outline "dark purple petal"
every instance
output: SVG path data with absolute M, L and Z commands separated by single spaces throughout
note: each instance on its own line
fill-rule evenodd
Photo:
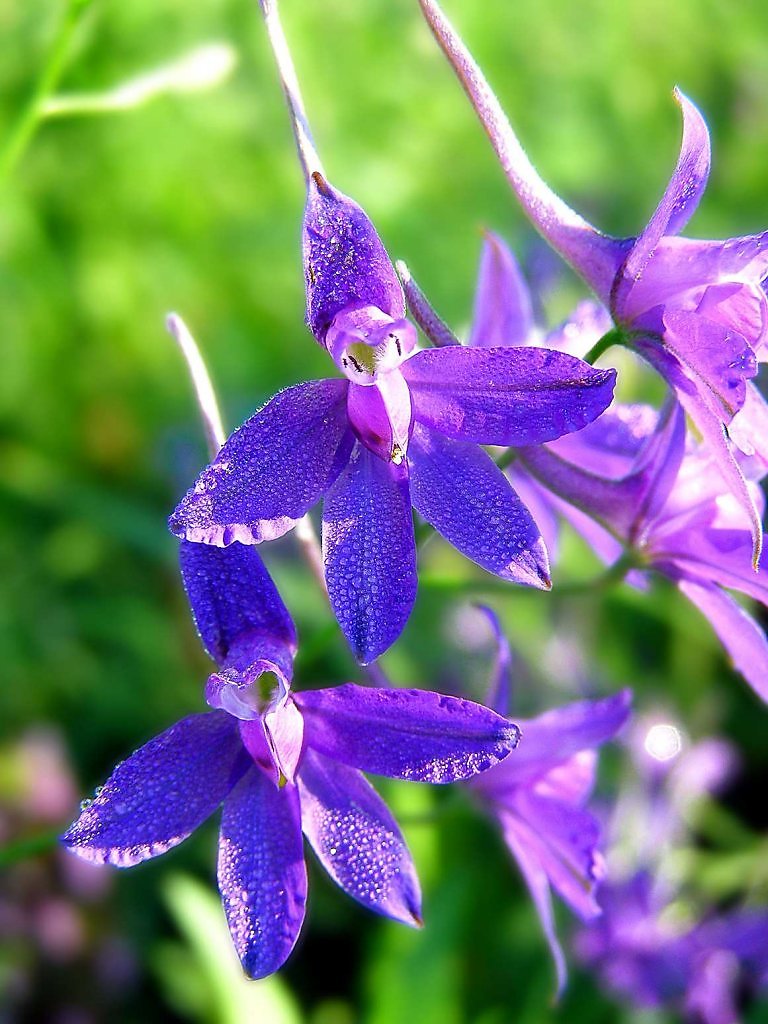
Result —
M 736 670 L 741 673 L 763 701 L 768 701 L 768 642 L 762 629 L 753 618 L 728 595 L 717 587 L 703 581 L 697 582 L 687 577 L 678 581 L 679 588 L 709 621 L 731 659 Z
M 554 960 L 557 982 L 556 995 L 561 996 L 567 981 L 567 968 L 564 954 L 557 935 L 549 881 L 545 870 L 526 840 L 528 836 L 528 830 L 511 813 L 500 811 L 498 815 L 505 841 L 512 855 L 516 860 L 532 898 L 541 923 L 544 934 Z
M 224 664 L 232 647 L 247 636 L 252 637 L 255 660 L 262 638 L 265 646 L 276 648 L 273 653 L 282 653 L 289 666 L 297 644 L 295 626 L 257 551 L 252 547 L 235 543 L 226 549 L 183 541 L 180 546 L 180 564 L 182 577 L 196 625 L 206 652 L 220 665 Z
M 79 818 L 62 837 L 63 844 L 86 860 L 127 867 L 163 853 L 182 842 L 216 809 L 236 782 L 244 767 L 243 752 L 234 720 L 221 711 L 191 716 L 180 721 L 142 747 L 117 767 L 93 801 L 85 801 Z
M 252 978 L 263 978 L 280 968 L 290 954 L 297 940 L 304 919 L 307 885 L 300 821 L 299 797 L 295 786 L 288 784 L 279 790 L 258 768 L 252 767 L 225 801 L 219 841 L 218 883 L 233 943 L 246 973 Z
M 435 0 L 420 0 L 422 11 L 437 41 L 451 64 L 495 150 L 504 171 L 525 212 L 538 231 L 574 268 L 606 303 L 612 282 L 630 244 L 603 235 L 565 204 L 542 180 L 530 162 L 499 103 L 479 68 Z
M 545 589 L 550 587 L 547 554 L 537 526 L 502 472 L 485 452 L 477 446 L 447 439 L 416 426 L 411 440 L 409 459 L 411 474 L 411 497 L 416 510 L 454 546 L 485 569 L 509 581 Z
M 326 496 L 323 512 L 323 552 L 329 596 L 333 611 L 356 657 L 364 664 L 372 661 L 385 651 L 401 634 L 413 606 L 417 588 L 416 554 L 407 477 L 401 468 L 384 461 L 358 443 L 346 468 Z
M 614 370 L 596 370 L 574 357 L 552 350 L 533 347 L 513 347 L 489 349 L 454 347 L 422 350 L 403 364 L 402 373 L 411 388 L 415 419 L 451 438 L 489 444 L 518 446 L 542 443 L 583 427 L 597 417 L 611 402 L 616 375 Z
M 468 342 L 469 346 L 486 348 L 525 344 L 532 332 L 534 326 L 530 292 L 512 252 L 500 237 L 488 231 L 484 240 L 476 289 L 472 328 Z
M 491 710 L 463 699 L 420 690 L 393 690 L 345 684 L 332 689 L 304 691 L 294 698 L 305 718 L 305 743 L 327 757 L 367 772 L 420 782 L 447 783 L 468 778 L 497 764 L 516 746 L 518 735 L 517 727 Z
M 354 439 L 348 425 L 346 410 L 347 382 L 342 380 L 323 380 L 299 384 L 281 391 L 231 435 L 213 463 L 204 470 L 168 521 L 173 533 L 190 541 L 226 546 L 235 541 L 250 544 L 279 537 L 310 509 L 332 484 L 348 459 Z
M 307 324 L 319 343 L 324 343 L 326 333 L 335 316 L 346 307 L 355 303 L 374 306 L 395 319 L 403 318 L 405 311 L 403 292 L 393 266 L 379 237 L 369 218 L 357 204 L 327 183 L 319 174 L 314 173 L 309 182 L 302 237 L 307 307 Z
M 709 174 L 711 153 L 708 129 L 698 109 L 679 90 L 675 90 L 675 98 L 681 107 L 683 115 L 683 136 L 677 165 L 663 196 L 648 224 L 633 245 L 620 272 L 612 297 L 612 308 L 619 321 L 636 281 L 641 278 L 663 235 L 675 235 L 685 226 L 695 210 L 706 186 Z
M 412 926 L 421 924 L 421 893 L 413 860 L 398 826 L 385 804 L 363 776 L 357 770 L 338 763 L 331 763 L 310 749 L 303 759 L 298 780 L 303 830 L 319 859 L 334 881 L 352 897 L 371 910 Z

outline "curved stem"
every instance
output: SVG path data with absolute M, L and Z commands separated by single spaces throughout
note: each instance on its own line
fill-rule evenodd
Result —
M 599 358 L 608 350 L 614 346 L 623 344 L 624 340 L 624 333 L 618 328 L 613 328 L 601 337 L 592 347 L 583 358 L 585 362 L 593 366 Z
M 196 343 L 181 317 L 174 313 L 170 313 L 166 320 L 167 329 L 178 345 L 185 359 L 195 391 L 211 459 L 215 457 L 225 442 L 226 436 L 215 392 L 207 368 Z
M 45 63 L 30 97 L 14 125 L 0 153 L 0 181 L 8 177 L 25 151 L 37 128 L 42 116 L 45 102 L 54 90 L 63 72 L 73 36 L 82 15 L 93 0 L 68 0 Z
M 276 62 L 283 90 L 289 110 L 298 154 L 307 185 L 312 175 L 318 172 L 324 179 L 326 176 L 319 155 L 315 147 L 304 106 L 300 87 L 288 45 L 279 16 L 277 0 L 258 0 L 264 19 L 270 43 Z

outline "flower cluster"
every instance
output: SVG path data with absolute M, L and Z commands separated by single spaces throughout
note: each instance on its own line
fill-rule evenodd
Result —
M 274 0 L 260 2 L 283 86 L 307 188 L 302 237 L 307 327 L 336 368 L 330 379 L 290 383 L 225 439 L 212 391 L 191 338 L 176 317 L 169 323 L 192 365 L 212 456 L 169 519 L 180 546 L 181 575 L 202 644 L 216 666 L 204 687 L 208 710 L 177 722 L 121 763 L 63 836 L 63 844 L 85 860 L 127 867 L 167 852 L 222 807 L 217 879 L 233 942 L 247 975 L 258 979 L 280 968 L 295 946 L 304 919 L 307 889 L 303 836 L 333 881 L 366 908 L 408 925 L 422 924 L 417 871 L 399 826 L 363 773 L 430 784 L 460 783 L 497 824 L 532 896 L 563 988 L 567 969 L 553 920 L 552 889 L 587 923 L 600 915 L 597 889 L 605 874 L 598 818 L 586 805 L 595 784 L 597 747 L 618 735 L 629 715 L 630 693 L 568 703 L 513 724 L 508 718 L 509 652 L 497 619 L 488 611 L 497 644 L 495 684 L 486 706 L 459 696 L 393 686 L 378 667 L 367 672 L 376 685 L 293 686 L 298 633 L 256 547 L 297 529 L 346 642 L 360 665 L 369 667 L 399 639 L 417 599 L 418 546 L 413 512 L 471 561 L 508 583 L 549 591 L 561 519 L 575 527 L 606 564 L 610 577 L 647 590 L 654 575 L 664 575 L 707 617 L 734 664 L 761 698 L 768 699 L 768 642 L 756 621 L 727 593 L 733 589 L 767 605 L 760 482 L 768 470 L 767 408 L 752 380 L 767 344 L 768 301 L 760 283 L 768 271 L 768 234 L 717 242 L 679 238 L 706 185 L 710 159 L 707 125 L 682 93 L 683 143 L 671 181 L 648 224 L 635 239 L 615 239 L 598 232 L 549 190 L 532 168 L 480 71 L 433 0 L 419 2 L 478 114 L 531 222 L 596 292 L 553 331 L 535 323 L 532 299 L 513 255 L 497 235 L 485 235 L 472 326 L 464 343 L 439 318 L 403 264 L 396 268 L 366 212 L 329 182 L 313 142 Z M 616 370 L 591 365 L 614 344 L 630 348 L 663 377 L 669 392 L 661 408 L 613 403 Z M 738 954 L 755 936 L 739 918 L 738 942 L 711 937 L 722 924 L 704 923 L 669 951 L 701 978 L 717 971 L 721 951 Z M 618 935 L 612 910 L 591 940 L 594 960 Z M 322 548 L 319 552 L 309 514 L 322 501 Z

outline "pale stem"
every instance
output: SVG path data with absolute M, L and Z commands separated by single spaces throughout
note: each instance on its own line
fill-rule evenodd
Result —
M 166 320 L 167 329 L 178 345 L 185 359 L 195 391 L 197 401 L 203 424 L 210 455 L 214 458 L 226 440 L 226 436 L 217 400 L 207 368 L 195 341 L 182 318 L 174 313 L 170 313 Z
M 397 261 L 395 265 L 405 293 L 409 312 L 426 337 L 437 347 L 460 344 L 457 338 L 436 312 L 429 302 L 420 288 L 413 278 L 405 262 Z
M 289 109 L 297 150 L 307 185 L 315 172 L 326 178 L 322 163 L 315 147 L 304 106 L 301 91 L 293 62 L 279 16 L 277 0 L 258 0 L 264 19 L 270 43 L 276 62 L 283 90 Z

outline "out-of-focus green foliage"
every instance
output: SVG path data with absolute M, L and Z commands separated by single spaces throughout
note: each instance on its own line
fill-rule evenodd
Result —
M 204 350 L 231 427 L 282 386 L 330 373 L 330 363 L 303 327 L 303 296 L 298 244 L 303 193 L 281 95 L 254 1 L 92 0 L 79 17 L 58 87 L 61 93 L 99 95 L 212 41 L 232 47 L 238 64 L 226 82 L 206 92 L 164 94 L 119 113 L 43 119 L 0 191 L 0 665 L 0 777 L 8 777 L 12 741 L 33 725 L 50 724 L 62 734 L 83 792 L 103 779 L 116 761 L 180 716 L 199 708 L 207 664 L 194 635 L 175 567 L 175 545 L 164 518 L 205 459 L 204 446 L 182 361 L 162 329 L 167 310 L 182 312 Z M 762 0 L 628 0 L 623 4 L 558 0 L 445 4 L 484 67 L 534 159 L 552 185 L 609 231 L 631 234 L 644 224 L 675 160 L 680 126 L 670 90 L 678 83 L 706 112 L 713 134 L 715 172 L 692 231 L 718 238 L 768 227 L 768 29 Z M 539 256 L 481 131 L 422 23 L 415 0 L 283 0 L 283 16 L 328 174 L 370 212 L 393 256 L 404 259 L 447 319 L 460 329 L 469 316 L 481 225 L 501 231 L 522 255 Z M 533 911 L 497 837 L 460 801 L 392 785 L 385 790 L 404 821 L 425 884 L 426 929 L 418 934 L 363 914 L 315 872 L 307 932 L 274 993 L 286 1021 L 472 1024 L 665 1020 L 613 1005 L 578 971 L 559 1011 L 551 1006 L 552 971 Z M 575 539 L 569 538 L 552 595 L 499 590 L 435 539 L 423 551 L 424 583 L 410 628 L 384 664 L 397 681 L 481 694 L 487 659 L 456 655 L 466 583 L 498 607 L 517 655 L 517 709 L 536 711 L 581 691 L 634 686 L 638 705 L 664 708 L 695 736 L 722 731 L 740 745 L 746 769 L 735 812 L 758 830 L 767 824 L 754 798 L 766 769 L 765 712 L 729 670 L 708 628 L 671 590 L 579 592 L 568 584 L 590 578 L 599 568 Z M 278 1021 L 240 981 L 222 949 L 220 916 L 192 877 L 213 885 L 215 829 L 211 827 L 155 864 L 119 875 L 92 916 L 124 943 L 136 965 L 117 1014 L 92 995 L 88 963 L 70 963 L 61 1008 L 90 1004 L 97 1021 Z M 0 151 L 25 107 L 47 62 L 65 0 L 0 0 Z M 265 551 L 306 643 L 299 660 L 299 683 L 341 682 L 356 671 L 289 537 Z M 39 995 L 17 996 L 18 977 L 44 977 L 32 941 L 0 951 L 0 988 L 13 1005 L 35 1006 Z M 700 866 L 703 879 L 723 893 L 743 879 L 743 859 Z M 550 312 L 561 316 L 580 291 L 564 276 Z M 7 839 L 24 840 L 40 830 L 29 823 Z

